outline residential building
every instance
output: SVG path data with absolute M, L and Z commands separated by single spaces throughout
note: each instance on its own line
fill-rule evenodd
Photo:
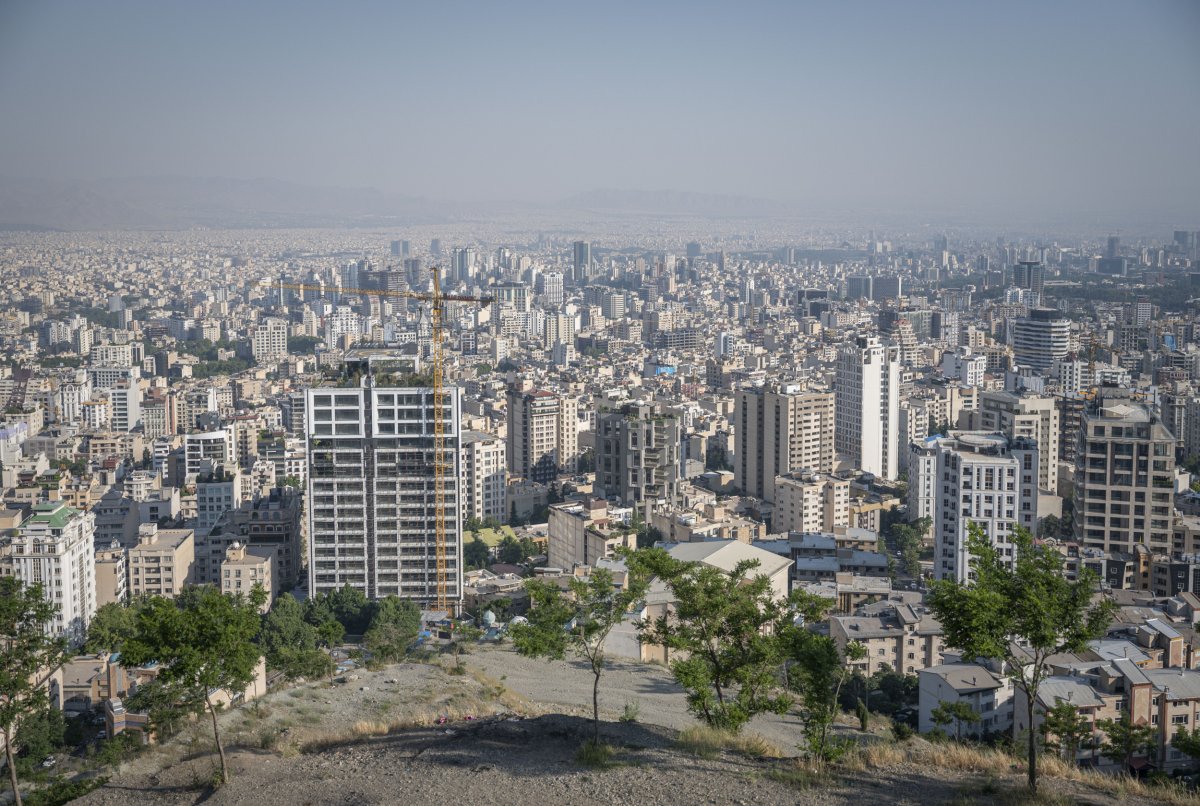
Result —
M 37 503 L 10 541 L 8 559 L 13 575 L 27 585 L 40 585 L 47 600 L 57 605 L 57 611 L 49 629 L 52 634 L 63 637 L 76 646 L 86 638 L 86 628 L 97 608 L 95 582 L 95 550 L 94 546 L 95 516 L 91 513 L 70 508 L 60 501 Z
M 548 538 L 548 566 L 568 570 L 578 565 L 593 565 L 600 560 L 611 558 L 617 548 L 636 549 L 636 533 L 624 522 L 616 518 L 604 499 L 590 498 L 580 502 L 569 502 L 550 506 L 547 530 Z
M 1030 311 L 1028 317 L 1017 319 L 1013 326 L 1013 349 L 1015 364 L 1030 367 L 1040 373 L 1047 374 L 1055 362 L 1064 360 L 1070 350 L 1071 321 L 1063 317 L 1059 311 L 1052 309 L 1035 309 Z
M 128 579 L 126 550 L 119 541 L 114 541 L 105 548 L 97 548 L 95 554 L 95 584 L 97 609 L 111 603 L 124 603 L 128 597 Z
M 826 391 L 806 390 L 793 384 L 776 389 L 750 387 L 736 390 L 734 420 L 737 439 L 735 470 L 735 484 L 744 494 L 770 501 L 774 501 L 776 477 L 804 469 L 814 472 L 827 473 L 834 469 L 834 394 Z
M 287 346 L 289 330 L 288 324 L 285 320 L 277 318 L 266 318 L 255 327 L 251 334 L 251 351 L 255 362 L 261 365 L 271 364 L 285 358 L 288 354 Z
M 427 386 L 399 387 L 370 385 L 376 376 L 367 372 L 361 387 L 341 386 L 318 387 L 306 391 L 308 473 L 307 482 L 310 593 L 332 592 L 348 584 L 372 599 L 395 595 L 427 604 L 437 603 L 439 590 L 437 526 L 441 517 L 444 531 L 445 595 L 453 608 L 461 600 L 462 546 L 460 491 L 459 389 L 450 386 L 444 390 L 444 410 L 436 412 L 434 390 Z M 435 420 L 439 417 L 443 424 L 445 474 L 440 482 L 443 498 L 439 512 L 436 476 L 438 461 L 434 451 Z
M 680 466 L 681 429 L 678 417 L 665 412 L 660 404 L 640 402 L 624 404 L 614 409 L 601 409 L 597 415 L 595 456 L 596 462 L 595 495 L 618 501 L 621 505 L 640 508 L 647 519 L 649 510 L 656 504 L 673 506 L 677 501 Z
M 839 350 L 836 371 L 836 414 L 835 445 L 836 451 L 862 471 L 889 479 L 897 479 L 900 469 L 898 414 L 900 390 L 900 362 L 897 348 L 883 345 L 876 337 L 859 337 Z
M 971 577 L 971 560 L 967 545 L 971 525 L 978 525 L 1005 560 L 1015 561 L 1013 535 L 1018 524 L 1033 533 L 1036 523 L 1038 496 L 1037 474 L 1038 447 L 1032 440 L 1012 440 L 999 433 L 952 431 L 948 437 L 939 440 L 936 476 L 938 502 L 934 516 L 934 573 L 936 578 L 966 581 Z
M 823 474 L 799 472 L 793 474 L 777 476 L 774 481 L 774 508 L 772 512 L 772 532 L 831 532 L 837 527 L 849 526 L 850 480 Z
M 829 634 L 842 652 L 853 642 L 861 643 L 866 651 L 864 658 L 848 661 L 848 667 L 869 677 L 885 666 L 902 674 L 914 674 L 921 670 L 941 663 L 944 645 L 942 627 L 929 611 L 921 606 L 888 602 L 863 607 L 857 615 L 831 616 L 829 620 Z
M 239 467 L 236 431 L 232 427 L 213 431 L 192 433 L 185 436 L 185 471 L 188 476 L 197 475 L 218 465 L 234 468 Z
M 180 593 L 185 586 L 193 583 L 193 569 L 196 547 L 193 529 L 159 529 L 156 524 L 150 523 L 139 526 L 138 544 L 128 549 L 127 563 L 129 578 L 128 590 L 131 596 L 149 595 L 173 598 Z
M 978 716 L 978 721 L 947 725 L 942 728 L 949 735 L 981 739 L 993 735 L 1011 733 L 1014 719 L 1013 684 L 1007 676 L 978 663 L 947 663 L 918 670 L 918 731 L 927 733 L 939 726 L 933 719 L 933 711 L 943 703 L 963 702 Z
M 461 438 L 461 456 L 463 519 L 476 519 L 482 521 L 490 518 L 502 523 L 508 519 L 506 441 L 497 436 L 477 431 L 464 431 Z
M 543 390 L 523 392 L 513 389 L 508 392 L 507 405 L 507 457 L 510 474 L 545 484 L 554 481 L 560 472 L 573 473 L 577 467 L 578 447 L 577 400 Z
M 1032 439 L 1037 443 L 1039 451 L 1038 485 L 1041 490 L 1053 491 L 1057 489 L 1057 478 L 1060 432 L 1060 414 L 1055 397 L 1031 394 L 1020 394 L 1004 391 L 985 391 L 980 394 L 978 409 L 966 413 L 965 429 L 973 431 L 1002 432 L 1011 439 Z
M 260 609 L 264 613 L 270 610 L 271 604 L 278 594 L 277 583 L 273 570 L 275 563 L 275 553 L 270 547 L 249 547 L 239 542 L 234 542 L 228 549 L 220 569 L 220 588 L 223 593 L 234 595 L 250 595 L 256 586 L 261 586 L 267 596 Z
M 1171 550 L 1175 476 L 1175 438 L 1148 406 L 1112 389 L 1106 389 L 1084 410 L 1075 463 L 1075 538 L 1082 546 L 1107 552 L 1132 553 L 1136 546 L 1144 544 L 1155 554 L 1169 554 Z

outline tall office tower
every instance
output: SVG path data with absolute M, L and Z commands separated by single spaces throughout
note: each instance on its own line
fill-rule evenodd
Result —
M 442 245 L 440 239 L 435 238 L 430 241 L 430 252 L 432 257 L 439 258 L 442 256 Z
M 976 259 L 976 272 L 985 276 L 990 272 L 991 268 L 990 257 L 986 255 L 979 255 Z
M 550 308 L 562 307 L 565 298 L 564 291 L 564 278 L 562 272 L 546 272 L 538 277 L 538 291 L 541 295 L 541 303 L 543 307 Z
M 597 412 L 596 433 L 596 470 L 595 491 L 598 496 L 617 500 L 624 506 L 638 507 L 647 518 L 653 505 L 659 503 L 673 505 L 677 502 L 680 464 L 681 429 L 678 417 L 664 412 L 661 404 L 638 402 L 626 404 L 614 409 L 601 409 Z
M 1153 555 L 1171 553 L 1176 439 L 1153 412 L 1143 404 L 1124 396 L 1117 389 L 1105 389 L 1083 412 L 1075 463 L 1075 504 L 1074 537 L 1083 547 L 1130 554 L 1138 544 L 1147 545 Z
M 1105 257 L 1109 259 L 1115 259 L 1120 257 L 1120 240 L 1119 236 L 1108 236 L 1106 246 Z
M 468 247 L 454 249 L 453 255 L 453 278 L 462 283 L 469 283 L 475 279 L 475 266 L 477 258 L 476 250 Z
M 1047 373 L 1055 362 L 1065 358 L 1069 350 L 1071 324 L 1069 319 L 1062 318 L 1058 310 L 1041 308 L 1031 310 L 1028 318 L 1016 319 L 1013 330 L 1014 338 L 1013 344 L 1015 364 L 1030 367 L 1040 373 Z
M 1027 289 L 1037 294 L 1040 299 L 1044 289 L 1045 267 L 1040 261 L 1020 261 L 1014 268 L 1014 285 L 1021 288 Z
M 464 431 L 461 440 L 461 469 L 463 500 L 463 519 L 485 520 L 490 518 L 500 522 L 506 521 L 509 514 L 507 506 L 507 475 L 506 442 L 501 438 L 491 434 L 475 431 Z
M 403 260 L 405 278 L 410 288 L 417 289 L 424 288 L 428 281 L 430 272 L 423 271 L 423 260 L 419 257 L 410 257 Z
M 686 256 L 689 261 L 692 261 L 699 257 L 701 253 L 701 243 L 692 241 L 694 242 L 688 242 L 686 246 Z
M 127 432 L 135 429 L 143 423 L 142 406 L 142 388 L 135 382 L 122 382 L 108 390 L 111 428 L 115 431 Z
M 587 282 L 591 277 L 592 265 L 591 243 L 584 241 L 575 241 L 573 245 L 573 271 L 572 280 L 577 285 L 581 285 Z
M 1012 440 L 1024 438 L 1033 440 L 1039 448 L 1038 486 L 1042 490 L 1053 491 L 1057 489 L 1057 466 L 1059 454 L 1060 418 L 1057 402 L 1054 397 L 1031 394 L 1016 394 L 1005 391 L 985 391 L 980 394 L 977 410 L 966 413 L 968 430 L 1000 432 Z
M 7 558 L 13 575 L 26 585 L 40 585 L 47 600 L 58 607 L 50 628 L 53 635 L 63 637 L 76 646 L 85 641 L 87 625 L 97 609 L 95 583 L 95 514 L 70 508 L 62 500 L 36 504 L 11 541 Z
M 540 483 L 551 483 L 560 472 L 573 473 L 577 467 L 578 447 L 577 401 L 544 390 L 522 392 L 510 388 L 507 398 L 507 454 L 510 473 Z
M 898 299 L 903 296 L 903 278 L 899 276 L 884 276 L 873 278 L 870 289 L 871 298 L 875 300 Z
M 971 524 L 978 524 L 1003 558 L 1011 563 L 1016 558 L 1011 535 L 1017 525 L 1023 526 L 1032 533 L 1036 529 L 1038 500 L 1037 478 L 1038 454 L 1036 443 L 1030 440 L 1010 441 L 1005 435 L 994 433 L 957 431 L 938 440 L 935 485 L 937 500 L 934 517 L 934 570 L 936 578 L 967 582 L 971 574 L 967 541 Z
M 288 343 L 289 327 L 287 321 L 277 318 L 266 318 L 259 323 L 251 333 L 251 352 L 257 364 L 271 364 L 286 358 L 288 353 Z
M 850 480 L 832 476 L 802 472 L 777 477 L 774 481 L 775 497 L 771 532 L 832 532 L 836 526 L 849 526 L 849 502 Z
M 835 382 L 836 407 L 835 449 L 862 470 L 887 479 L 895 479 L 901 469 L 898 420 L 900 373 L 899 350 L 895 347 L 882 345 L 877 337 L 859 337 L 839 350 Z
M 434 390 L 427 387 L 374 387 L 373 366 L 358 386 L 326 386 L 307 389 L 309 592 L 331 592 L 349 584 L 372 600 L 394 595 L 430 606 L 438 600 L 435 419 L 442 417 L 446 450 L 442 458 L 448 470 L 443 480 L 447 600 L 456 606 L 462 598 L 462 512 L 459 499 L 460 473 L 459 389 L 445 388 L 445 408 L 439 413 L 434 408 Z
M 390 242 L 390 255 L 393 257 L 404 257 L 404 252 L 403 247 L 406 242 L 399 240 L 394 240 Z
M 870 275 L 849 275 L 846 279 L 846 299 L 850 300 L 865 299 L 870 299 L 872 295 L 873 279 Z
M 776 391 L 753 386 L 736 391 L 734 420 L 737 439 L 735 485 L 746 494 L 769 501 L 775 500 L 775 478 L 804 469 L 814 472 L 832 472 L 834 465 L 834 393 L 804 390 L 797 386 L 784 386 Z

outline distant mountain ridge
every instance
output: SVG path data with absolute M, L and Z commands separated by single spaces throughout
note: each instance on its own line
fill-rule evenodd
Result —
M 59 182 L 46 180 L 0 177 L 0 229 L 183 229 L 197 227 L 256 227 L 359 226 L 402 222 L 427 223 L 452 220 L 466 212 L 465 206 L 384 192 L 374 188 L 335 188 L 310 186 L 281 180 L 167 177 L 106 179 L 81 182 Z
M 568 197 L 560 202 L 560 206 L 572 209 L 632 213 L 648 213 L 707 216 L 747 216 L 780 215 L 792 212 L 790 205 L 772 200 L 733 195 L 667 190 L 648 191 L 613 189 L 597 189 Z

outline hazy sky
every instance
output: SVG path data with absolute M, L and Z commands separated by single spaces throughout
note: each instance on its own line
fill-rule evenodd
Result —
M 811 203 L 989 211 L 1023 204 L 1035 209 L 1195 216 L 1175 223 L 1200 226 L 1200 1 L 1124 2 L 726 2 L 379 2 L 75 2 L 0 0 L 0 175 L 63 178 L 172 175 L 275 178 L 338 186 L 368 186 L 432 198 L 550 200 L 601 187 L 729 193 Z

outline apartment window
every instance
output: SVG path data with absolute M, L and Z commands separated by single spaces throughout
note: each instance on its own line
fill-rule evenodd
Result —
M 1188 724 L 1189 718 L 1187 714 L 1180 714 L 1172 717 L 1171 721 L 1173 725 L 1181 725 Z

